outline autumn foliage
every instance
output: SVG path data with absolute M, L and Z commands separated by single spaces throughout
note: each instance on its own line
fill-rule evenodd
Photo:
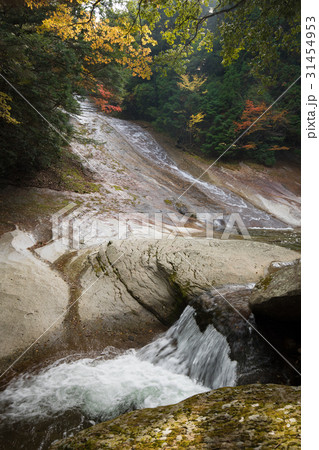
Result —
M 120 106 L 110 105 L 110 100 L 115 97 L 114 96 L 110 91 L 106 90 L 102 83 L 99 83 L 97 88 L 99 95 L 99 97 L 93 97 L 94 100 L 98 107 L 104 112 L 108 114 L 114 112 L 121 112 L 122 110 Z
M 287 112 L 286 110 L 276 111 L 270 108 L 266 113 L 267 107 L 264 102 L 257 104 L 250 100 L 246 100 L 245 108 L 241 116 L 240 121 L 234 123 L 236 132 L 249 130 L 245 134 L 245 136 L 241 142 L 240 147 L 245 150 L 252 150 L 258 147 L 259 142 L 266 143 L 271 132 L 271 136 L 276 136 L 279 138 L 282 134 L 287 122 L 286 116 Z M 284 146 L 273 143 L 269 145 L 268 150 L 272 151 L 279 150 L 289 150 L 289 147 Z M 247 136 L 252 135 L 252 142 L 247 142 Z M 268 131 L 269 135 L 267 136 Z
M 65 41 L 78 41 L 81 39 L 89 45 L 90 49 L 90 54 L 86 54 L 84 58 L 86 65 L 93 66 L 98 64 L 106 65 L 111 63 L 115 63 L 129 68 L 133 76 L 149 79 L 152 73 L 150 66 L 152 61 L 151 52 L 151 47 L 155 45 L 156 41 L 152 38 L 150 30 L 147 25 L 142 25 L 140 30 L 141 38 L 138 43 L 132 33 L 133 28 L 129 21 L 124 17 L 117 23 L 113 23 L 107 18 L 103 16 L 103 21 L 95 12 L 94 5 L 99 2 L 85 0 L 61 1 L 56 2 L 55 9 L 49 13 L 45 19 L 39 27 L 38 31 L 43 33 L 47 32 L 51 32 L 55 34 Z M 51 5 L 50 0 L 42 0 L 38 1 L 30 0 L 26 0 L 26 4 L 31 8 L 37 8 Z
M 254 124 L 254 129 L 250 129 L 247 134 L 260 130 L 264 130 L 271 127 L 277 127 L 278 125 L 282 125 L 286 123 L 285 117 L 287 113 L 286 110 L 279 111 L 275 111 L 272 109 L 266 112 L 267 107 L 264 101 L 256 105 L 251 100 L 247 100 L 243 113 L 239 122 L 235 122 L 236 131 L 245 130 Z
M 245 107 L 241 117 L 240 122 L 235 122 L 235 127 L 236 125 L 235 131 L 245 130 L 251 126 L 266 110 L 267 108 L 266 104 L 263 102 L 258 105 L 254 105 L 253 101 L 247 99 Z M 253 131 L 256 131 L 257 126 L 261 129 L 266 118 L 264 114 L 256 123 L 255 127 Z M 252 131 L 249 129 L 248 133 Z

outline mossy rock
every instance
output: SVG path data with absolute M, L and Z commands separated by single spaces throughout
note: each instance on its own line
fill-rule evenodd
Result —
M 270 267 L 267 276 L 259 281 L 256 285 L 249 300 L 250 306 L 255 315 L 266 317 L 276 320 L 289 321 L 300 321 L 301 313 L 301 267 L 300 258 L 294 261 L 284 265 L 274 262 Z
M 224 388 L 197 395 L 175 405 L 165 406 L 152 409 L 147 409 L 131 412 L 114 419 L 89 428 L 68 439 L 56 443 L 50 448 L 55 450 L 80 449 L 178 449 L 182 448 L 195 449 L 267 449 L 282 448 L 297 449 L 301 447 L 300 442 L 300 388 L 280 385 L 248 385 L 243 386 Z

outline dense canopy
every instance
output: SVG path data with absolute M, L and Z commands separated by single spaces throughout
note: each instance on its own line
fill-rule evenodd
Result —
M 247 117 L 253 118 L 276 99 L 299 75 L 299 63 L 300 3 L 295 0 L 241 0 L 237 1 L 163 0 L 114 1 L 110 0 L 17 0 L 13 2 L 2 0 L 0 4 L 1 19 L 0 42 L 1 63 L 0 94 L 0 119 L 2 123 L 0 141 L 3 155 L 0 169 L 4 175 L 19 167 L 36 169 L 55 163 L 66 141 L 49 126 L 48 121 L 68 140 L 72 133 L 67 114 L 76 110 L 76 95 L 92 95 L 106 113 L 124 111 L 133 119 L 142 118 L 153 122 L 155 126 L 178 135 L 180 144 L 190 146 L 211 156 L 219 156 L 248 122 Z M 294 154 L 298 151 L 299 129 L 299 87 L 297 83 L 292 90 L 265 120 L 228 153 L 228 158 L 251 159 L 268 164 L 274 163 L 277 155 L 292 149 Z

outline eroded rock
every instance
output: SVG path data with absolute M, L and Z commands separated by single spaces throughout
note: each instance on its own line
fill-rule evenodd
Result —
M 68 306 L 69 290 L 67 283 L 53 270 L 46 264 L 38 259 L 27 249 L 35 244 L 30 235 L 18 230 L 6 233 L 1 237 L 0 244 L 0 337 L 1 344 L 0 353 L 0 369 L 4 370 L 30 345 L 36 340 L 49 328 L 48 332 L 43 338 L 41 344 L 47 343 L 52 333 L 60 327 L 63 320 L 63 313 Z
M 143 318 L 147 324 L 151 317 L 166 325 L 170 324 L 177 319 L 185 305 L 195 296 L 215 286 L 221 286 L 225 284 L 245 284 L 255 282 L 263 276 L 271 261 L 292 261 L 299 255 L 295 251 L 251 241 L 191 239 L 178 238 L 172 239 L 130 239 L 111 242 L 91 253 L 83 264 L 82 274 L 79 281 L 84 292 L 79 302 L 79 313 L 82 320 L 95 320 L 106 316 L 110 325 L 119 319 L 123 328 L 129 323 L 139 326 Z M 101 281 L 96 279 L 103 275 Z
M 271 383 L 300 385 L 300 354 L 298 350 L 300 345 L 294 329 L 290 329 L 272 321 L 268 324 L 257 322 L 249 307 L 249 299 L 254 286 L 235 286 L 229 285 L 216 289 L 212 289 L 195 298 L 191 303 L 196 312 L 195 319 L 199 327 L 203 331 L 211 324 L 226 338 L 230 348 L 230 359 L 237 361 L 237 377 L 236 384 L 241 385 L 255 383 Z M 286 348 L 287 338 L 294 348 Z M 275 349 L 281 353 L 280 355 Z
M 46 330 L 53 324 L 49 331 L 38 343 L 39 350 L 44 351 L 52 331 L 60 332 L 59 345 L 55 351 L 102 350 L 108 345 L 124 348 L 143 346 L 177 319 L 188 302 L 195 296 L 204 292 L 214 286 L 221 286 L 228 283 L 241 284 L 256 282 L 264 273 L 271 261 L 292 261 L 299 255 L 295 252 L 284 248 L 251 241 L 230 241 L 181 238 L 156 240 L 129 239 L 106 244 L 101 247 L 66 254 L 56 262 L 56 272 L 27 249 L 35 243 L 20 230 L 2 236 L 1 279 L 2 357 L 9 357 L 12 361 Z M 62 314 L 73 302 L 75 304 L 66 316 Z M 19 239 L 30 239 L 26 244 L 19 245 Z

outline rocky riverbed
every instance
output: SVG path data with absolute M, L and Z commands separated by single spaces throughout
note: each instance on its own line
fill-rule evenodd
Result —
M 48 448 L 53 441 L 130 410 L 152 406 L 160 409 L 140 411 L 119 419 L 110 436 L 105 438 L 108 423 L 66 443 L 64 448 L 100 448 L 101 442 L 108 448 L 147 448 L 165 444 L 168 449 L 183 445 L 205 448 L 240 445 L 244 448 L 260 444 L 298 446 L 298 390 L 269 384 L 299 384 L 300 344 L 299 332 L 300 290 L 299 176 L 296 167 L 281 166 L 271 169 L 244 165 L 216 167 L 196 182 L 205 165 L 202 159 L 175 148 L 170 140 L 136 124 L 103 116 L 84 100 L 82 114 L 73 118 L 79 134 L 71 149 L 73 156 L 62 160 L 61 165 L 28 181 L 29 187 L 7 185 L 0 194 L 3 211 L 0 242 L 1 345 L 0 362 L 2 390 L 0 402 L 3 409 L 1 431 L 5 448 Z M 225 237 L 225 226 L 233 213 L 239 214 L 250 236 L 242 236 L 240 228 L 234 228 Z M 176 406 L 160 407 L 198 393 L 224 386 L 234 386 L 194 398 Z M 128 428 L 127 417 L 141 421 L 146 430 L 127 435 Z M 222 215 L 208 235 L 204 214 Z M 123 227 L 119 229 L 119 214 L 124 214 L 130 221 Z M 296 422 L 286 422 L 285 411 L 292 409 Z M 170 428 L 162 428 L 160 421 L 167 413 Z M 233 387 L 248 383 L 269 383 L 263 386 Z M 237 399 L 235 406 L 227 407 L 230 395 Z M 278 403 L 278 414 L 272 415 L 270 406 Z M 208 414 L 208 404 L 215 405 L 217 412 Z M 148 421 L 151 413 L 156 423 L 151 429 Z M 260 407 L 254 415 L 253 396 Z M 142 228 L 147 215 L 147 232 Z
M 22 352 L 53 323 L 42 341 L 37 342 L 32 350 L 40 356 L 51 352 L 91 350 L 100 350 L 117 342 L 119 328 L 122 334 L 121 346 L 146 343 L 141 334 L 149 338 L 174 322 L 188 303 L 197 295 L 214 287 L 232 284 L 244 285 L 256 282 L 265 275 L 269 265 L 274 261 L 292 261 L 299 257 L 298 253 L 285 248 L 251 241 L 190 239 L 179 238 L 158 240 L 127 239 L 110 242 L 100 246 L 65 255 L 51 267 L 42 261 L 27 248 L 33 244 L 31 237 L 19 230 L 4 234 L 0 242 L 2 256 L 1 317 L 1 339 L 2 343 L 1 366 L 3 370 L 14 361 L 17 354 Z M 62 313 L 69 308 L 68 314 L 64 317 Z

